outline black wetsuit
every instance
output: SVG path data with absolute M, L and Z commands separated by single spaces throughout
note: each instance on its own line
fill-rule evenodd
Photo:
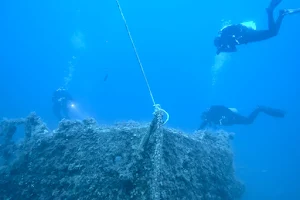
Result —
M 268 19 L 268 29 L 266 30 L 255 30 L 247 27 L 242 24 L 231 25 L 226 27 L 220 31 L 220 35 L 215 39 L 215 45 L 217 48 L 217 55 L 221 52 L 234 52 L 238 49 L 236 49 L 236 45 L 247 44 L 247 43 L 256 42 L 268 39 L 277 35 L 281 25 L 284 15 L 282 14 L 281 13 L 275 22 L 273 15 L 273 10 L 267 9 Z
M 253 122 L 260 112 L 263 112 L 274 117 L 284 117 L 285 113 L 283 111 L 266 107 L 261 106 L 257 108 L 247 117 L 241 115 L 235 112 L 224 106 L 220 105 L 210 106 L 209 110 L 203 113 L 202 116 L 203 121 L 199 129 L 203 129 L 207 126 L 219 125 L 228 126 L 238 124 L 244 124 L 242 125 L 252 124 Z
M 61 118 L 69 119 L 69 106 L 68 104 L 73 100 L 70 94 L 64 89 L 57 89 L 53 94 L 52 100 L 53 104 L 53 110 L 54 114 L 58 119 L 59 120 L 63 119 Z

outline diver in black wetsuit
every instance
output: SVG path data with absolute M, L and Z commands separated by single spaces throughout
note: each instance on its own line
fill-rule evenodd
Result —
M 69 119 L 69 105 L 73 99 L 66 89 L 60 88 L 54 92 L 52 97 L 53 107 L 53 111 L 55 116 L 60 120 L 64 118 L 67 119 Z
M 247 43 L 256 42 L 269 39 L 277 35 L 279 31 L 282 21 L 285 15 L 295 14 L 300 12 L 300 8 L 296 9 L 284 9 L 279 11 L 279 15 L 276 21 L 274 20 L 273 13 L 276 7 L 280 4 L 282 0 L 271 0 L 270 6 L 266 9 L 268 17 L 268 30 L 255 30 L 246 26 L 242 24 L 238 24 L 230 25 L 226 27 L 219 31 L 219 36 L 215 37 L 214 44 L 217 49 L 217 55 L 222 52 L 236 52 L 237 50 L 236 45 L 247 44 Z
M 281 110 L 271 108 L 263 106 L 259 106 L 247 117 L 241 115 L 234 110 L 235 109 L 224 107 L 226 106 L 218 105 L 214 105 L 209 108 L 208 111 L 202 113 L 202 119 L 203 121 L 199 129 L 203 129 L 207 126 L 219 125 L 228 126 L 234 125 L 237 124 L 243 125 L 252 124 L 253 122 L 260 112 L 262 112 L 268 115 L 275 117 L 283 118 L 285 114 L 285 112 Z

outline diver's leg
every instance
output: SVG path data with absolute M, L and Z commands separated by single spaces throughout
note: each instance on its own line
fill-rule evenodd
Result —
M 264 106 L 258 106 L 258 108 L 257 108 L 248 116 L 248 120 L 252 123 L 260 112 L 262 112 L 268 115 L 275 117 L 283 118 L 285 116 L 285 112 L 279 109 L 276 109 Z
M 244 37 L 245 41 L 246 40 L 244 43 L 252 42 L 256 42 L 266 40 L 276 35 L 277 33 L 277 26 L 273 16 L 274 10 L 282 0 L 272 0 L 270 4 L 266 10 L 268 19 L 268 29 L 266 30 L 256 30 L 252 31 L 247 34 L 247 37 Z M 280 21 L 276 20 L 280 23 L 282 22 L 279 20 Z
M 258 108 L 253 111 L 252 112 L 248 117 L 246 117 L 239 115 L 235 117 L 236 119 L 236 124 L 252 124 L 253 122 L 261 111 L 261 110 L 262 109 Z
M 278 17 L 276 21 L 275 28 L 276 26 L 275 31 L 275 35 L 277 35 L 280 29 L 282 22 L 283 19 L 285 15 L 284 14 L 280 12 Z
M 253 122 L 261 111 L 261 108 L 259 107 L 257 108 L 253 111 L 252 111 L 248 117 L 248 120 L 250 124 L 253 123 Z
M 271 1 L 268 8 L 267 9 L 274 11 L 274 9 L 283 1 L 281 0 L 271 0 Z
M 277 109 L 275 109 L 263 106 L 260 106 L 254 110 L 248 117 L 244 117 L 240 115 L 237 115 L 235 118 L 235 124 L 252 124 L 260 112 L 262 112 L 268 115 L 275 117 L 283 118 L 285 116 L 285 112 L 281 110 Z
M 276 24 L 274 18 L 274 10 L 276 7 L 281 1 L 279 2 L 276 0 L 272 0 L 268 8 L 266 9 L 267 13 L 268 21 L 268 30 L 270 33 L 270 35 L 275 34 L 276 30 Z
M 263 112 L 268 115 L 275 117 L 283 118 L 285 116 L 285 112 L 279 109 L 276 109 L 264 106 L 259 106 L 260 111 Z
M 279 31 L 282 23 L 282 21 L 284 17 L 284 16 L 294 14 L 300 13 L 300 8 L 296 8 L 298 9 L 284 9 L 279 11 L 279 15 L 276 21 L 276 25 L 275 23 L 276 29 L 276 33 L 277 35 Z
M 247 117 L 237 114 L 236 113 L 233 119 L 234 119 L 234 124 L 242 124 L 246 125 L 248 124 L 252 124 L 253 122 L 261 111 L 261 110 L 262 109 L 258 108 L 256 109 Z
M 300 13 L 300 8 L 295 8 L 297 9 L 286 9 L 280 10 L 280 14 L 284 15 L 288 15 Z

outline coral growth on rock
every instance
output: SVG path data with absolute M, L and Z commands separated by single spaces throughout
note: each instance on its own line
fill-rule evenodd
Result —
M 57 130 L 50 132 L 40 118 L 33 113 L 27 118 L 15 120 L 3 120 L 0 124 L 0 136 L 3 141 L 0 147 L 1 157 L 6 160 L 0 168 L 0 199 L 18 199 L 27 200 L 41 199 L 45 200 L 60 199 L 92 199 L 123 200 L 129 199 L 146 200 L 156 200 L 160 199 L 169 200 L 230 200 L 239 199 L 244 191 L 244 186 L 235 178 L 233 164 L 233 157 L 230 145 L 230 134 L 223 132 L 216 133 L 204 132 L 197 132 L 193 134 L 186 134 L 179 131 L 163 127 L 155 129 L 149 124 L 141 124 L 133 122 L 116 124 L 112 126 L 100 126 L 92 119 L 80 121 L 61 121 Z M 25 138 L 20 144 L 16 144 L 10 140 L 17 126 L 25 125 Z

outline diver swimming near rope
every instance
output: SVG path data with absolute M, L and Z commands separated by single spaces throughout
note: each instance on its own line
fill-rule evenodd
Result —
M 218 125 L 222 126 L 241 125 L 245 125 L 252 124 L 258 115 L 261 112 L 273 117 L 282 118 L 285 116 L 285 112 L 281 110 L 268 107 L 264 106 L 259 106 L 255 109 L 253 110 L 249 116 L 242 116 L 242 115 L 238 113 L 236 109 L 226 107 L 222 105 L 215 105 L 210 107 L 207 111 L 203 112 L 201 117 L 203 121 L 199 129 L 203 129 L 207 126 L 211 126 Z
M 227 26 L 219 31 L 219 35 L 214 40 L 214 44 L 217 49 L 217 55 L 223 52 L 236 52 L 237 50 L 236 46 L 239 45 L 266 40 L 271 38 L 277 36 L 278 32 L 279 32 L 282 21 L 285 16 L 293 14 L 300 13 L 300 8 L 294 9 L 283 9 L 279 11 L 279 15 L 275 22 L 273 15 L 275 9 L 283 0 L 271 0 L 270 4 L 266 10 L 268 17 L 268 30 L 257 30 L 253 26 L 249 26 L 245 23 L 235 24 Z

